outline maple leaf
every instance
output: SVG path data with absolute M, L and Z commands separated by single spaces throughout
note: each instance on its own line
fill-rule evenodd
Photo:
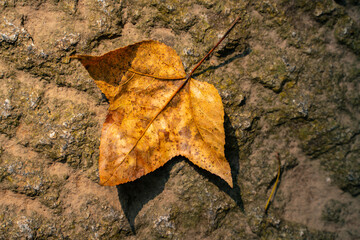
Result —
M 175 156 L 183 155 L 196 165 L 222 178 L 232 187 L 231 169 L 224 155 L 225 136 L 223 124 L 224 118 L 224 111 L 221 99 L 215 87 L 208 83 L 186 78 L 184 68 L 179 56 L 171 47 L 156 41 L 148 40 L 111 51 L 101 56 L 76 55 L 71 57 L 78 59 L 87 70 L 98 86 L 108 99 L 110 104 L 107 116 L 103 126 L 101 136 L 99 166 L 100 184 L 112 186 L 132 181 L 162 166 Z

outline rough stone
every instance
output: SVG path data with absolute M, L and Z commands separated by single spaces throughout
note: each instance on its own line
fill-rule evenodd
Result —
M 360 6 L 357 0 L 328 0 L 216 1 L 212 0 L 160 1 L 118 1 L 106 0 L 62 1 L 44 0 L 20 1 L 0 1 L 0 239 L 346 239 L 360 238 L 358 227 L 360 208 L 359 196 L 360 190 L 360 125 L 360 58 Z M 232 190 L 219 178 L 193 165 L 183 157 L 177 157 L 158 170 L 133 182 L 113 187 L 99 187 L 97 172 L 101 126 L 106 117 L 107 103 L 88 74 L 78 63 L 69 61 L 69 56 L 77 53 L 99 55 L 111 50 L 146 39 L 159 40 L 174 48 L 180 56 L 188 72 L 222 35 L 238 15 L 242 16 L 241 20 L 226 40 L 196 72 L 194 78 L 214 84 L 224 102 L 226 139 L 225 154 L 230 164 L 235 185 Z M 276 178 L 278 153 L 280 157 L 282 174 L 279 187 L 267 213 L 264 207 Z

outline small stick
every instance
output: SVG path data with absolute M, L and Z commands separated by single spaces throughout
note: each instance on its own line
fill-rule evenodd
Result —
M 281 166 L 280 155 L 281 154 L 277 153 L 278 167 L 277 179 L 276 180 L 274 186 L 268 199 L 265 207 L 265 213 L 268 209 L 269 205 L 274 193 L 277 188 L 277 186 L 278 184 L 281 171 Z

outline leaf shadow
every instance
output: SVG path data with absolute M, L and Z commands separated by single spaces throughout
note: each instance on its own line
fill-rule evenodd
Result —
M 171 170 L 176 163 L 183 160 L 183 158 L 175 157 L 169 161 L 163 166 L 148 174 L 134 181 L 119 185 L 116 186 L 118 193 L 118 197 L 122 207 L 124 213 L 130 225 L 131 229 L 134 235 L 136 233 L 135 228 L 135 219 L 138 213 L 140 212 L 144 205 L 157 196 L 164 190 L 165 185 L 169 178 Z
M 205 69 L 204 69 L 197 73 L 194 73 L 192 76 L 195 78 L 200 75 L 205 73 L 206 72 L 210 70 L 215 70 L 219 68 L 223 67 L 228 64 L 239 58 L 242 58 L 248 55 L 252 52 L 252 50 L 249 46 L 242 51 L 242 52 L 235 55 L 226 60 L 219 64 L 215 66 L 210 66 Z
M 224 124 L 226 141 L 225 148 L 225 157 L 229 162 L 234 185 L 232 188 L 221 178 L 195 165 L 184 157 L 180 156 L 174 158 L 169 161 L 162 167 L 134 181 L 119 185 L 116 186 L 118 193 L 118 197 L 125 215 L 130 225 L 133 234 L 136 234 L 135 225 L 135 219 L 138 213 L 140 212 L 144 205 L 157 196 L 164 190 L 166 182 L 167 182 L 170 176 L 170 172 L 176 164 L 186 159 L 187 163 L 194 167 L 195 170 L 208 179 L 222 191 L 229 195 L 236 203 L 239 208 L 244 212 L 244 206 L 242 201 L 240 188 L 237 184 L 237 179 L 239 171 L 239 154 L 238 150 L 239 148 L 236 136 L 235 135 L 235 130 L 232 126 L 229 117 L 225 114 Z
M 244 206 L 241 195 L 241 190 L 237 182 L 240 167 L 239 166 L 239 147 L 237 139 L 235 133 L 235 129 L 233 128 L 229 118 L 226 112 L 224 117 L 225 139 L 225 156 L 228 161 L 230 165 L 232 178 L 233 182 L 233 188 L 230 187 L 224 180 L 217 176 L 205 170 L 200 168 L 189 161 L 194 167 L 197 171 L 208 179 L 222 191 L 229 195 L 235 202 L 242 212 L 244 212 Z

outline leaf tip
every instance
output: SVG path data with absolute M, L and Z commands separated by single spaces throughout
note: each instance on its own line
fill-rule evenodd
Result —
M 62 63 L 66 64 L 70 63 L 70 58 L 72 57 L 67 56 L 61 59 L 61 61 Z
M 103 173 L 103 175 L 100 171 L 99 183 L 99 185 L 104 186 L 113 186 L 117 185 L 108 175 Z M 99 169 L 100 170 L 101 172 L 101 169 Z
M 225 177 L 224 179 L 232 189 L 233 187 L 233 183 L 231 173 L 230 176 Z
M 84 59 L 84 55 L 73 55 L 68 57 L 70 58 L 68 59 L 75 59 L 79 60 Z

